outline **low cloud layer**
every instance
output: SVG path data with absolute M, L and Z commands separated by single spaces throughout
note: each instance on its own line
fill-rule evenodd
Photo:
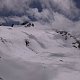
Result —
M 11 22 L 18 23 L 24 20 L 40 21 L 48 22 L 57 21 L 55 17 L 57 16 L 59 19 L 59 17 L 61 18 L 59 15 L 65 16 L 63 17 L 67 19 L 67 20 L 71 20 L 74 21 L 72 20 L 76 21 L 79 20 L 79 15 L 80 17 L 79 13 L 80 11 L 76 6 L 76 2 L 75 4 L 74 0 L 0 0 L 0 21 L 1 21 L 7 24 L 10 24 Z M 57 13 L 60 14 L 58 15 L 54 15 Z

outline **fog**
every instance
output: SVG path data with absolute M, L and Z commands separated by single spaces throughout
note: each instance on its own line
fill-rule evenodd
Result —
M 26 20 L 37 21 L 47 23 L 51 23 L 55 21 L 58 22 L 55 20 L 55 16 L 58 16 L 54 14 L 57 14 L 55 13 L 59 14 L 58 17 L 59 19 L 59 15 L 62 16 L 68 20 L 73 21 L 79 21 L 79 19 L 80 13 L 79 15 L 80 9 L 78 8 L 77 7 L 75 1 L 76 0 L 0 0 L 0 23 L 4 23 L 4 24 L 8 25 L 12 23 L 18 24 L 23 21 Z

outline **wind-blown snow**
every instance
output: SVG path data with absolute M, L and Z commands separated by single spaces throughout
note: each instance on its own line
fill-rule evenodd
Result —
M 41 25 L 38 23 L 33 23 L 36 25 L 33 27 L 26 28 L 23 26 L 19 26 L 9 27 L 1 26 L 0 29 L 0 64 L 0 76 L 2 79 L 3 80 L 72 80 L 80 80 L 80 50 L 73 47 L 72 46 L 72 41 L 75 41 L 69 37 L 67 41 L 63 39 L 65 38 L 60 35 L 61 34 L 56 33 L 55 29 L 51 29 L 51 27 L 46 25 Z M 26 45 L 25 40 L 27 40 L 29 41 L 29 45 Z
M 0 80 L 80 80 L 80 49 L 78 43 L 76 44 L 72 44 L 76 42 L 76 40 L 80 40 L 80 10 L 78 2 L 78 0 L 0 0 Z M 34 23 L 34 27 L 32 26 L 29 27 L 25 25 L 19 25 L 24 22 L 26 21 L 32 22 Z M 63 31 L 70 33 L 66 35 L 62 35 L 58 32 Z M 10 26 L 14 25 L 13 26 L 13 27 Z M 67 35 L 67 40 L 66 38 Z

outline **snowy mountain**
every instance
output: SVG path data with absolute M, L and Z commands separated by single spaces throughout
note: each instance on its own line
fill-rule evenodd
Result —
M 0 80 L 80 80 L 80 34 L 80 0 L 0 0 Z
M 38 23 L 34 23 L 35 26 L 27 27 L 20 25 L 14 25 L 14 27 L 9 27 L 1 26 L 0 29 L 0 80 L 79 80 L 80 78 L 80 49 L 78 48 L 73 47 L 73 44 L 71 43 L 75 42 L 75 39 L 73 37 L 69 37 L 72 36 L 67 33 L 67 39 L 65 39 L 66 35 L 64 33 L 66 32 L 59 31 L 56 29 L 50 29 L 52 28 L 48 25 L 43 25 Z

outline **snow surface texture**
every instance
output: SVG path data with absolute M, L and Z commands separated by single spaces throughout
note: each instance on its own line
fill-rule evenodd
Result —
M 80 7 L 79 0 L 0 0 L 0 80 L 80 80 L 80 42 L 75 44 L 72 44 L 78 41 L 76 40 L 80 40 Z M 19 25 L 24 22 L 26 21 L 30 21 L 33 22 L 35 26 L 33 27 L 34 26 L 29 27 L 25 25 Z M 64 32 L 62 35 L 62 31 L 66 31 L 69 33 L 64 35 Z
M 60 34 L 56 32 L 56 29 L 52 29 L 50 26 L 46 25 L 42 25 L 38 23 L 33 23 L 36 25 L 33 27 L 25 27 L 20 25 L 12 27 L 8 27 L 2 26 L 0 28 L 0 80 L 80 80 L 80 49 L 76 48 L 72 46 L 72 42 L 74 42 L 76 41 L 72 38 L 68 37 L 66 41 L 65 39 L 65 36 L 63 36 Z

